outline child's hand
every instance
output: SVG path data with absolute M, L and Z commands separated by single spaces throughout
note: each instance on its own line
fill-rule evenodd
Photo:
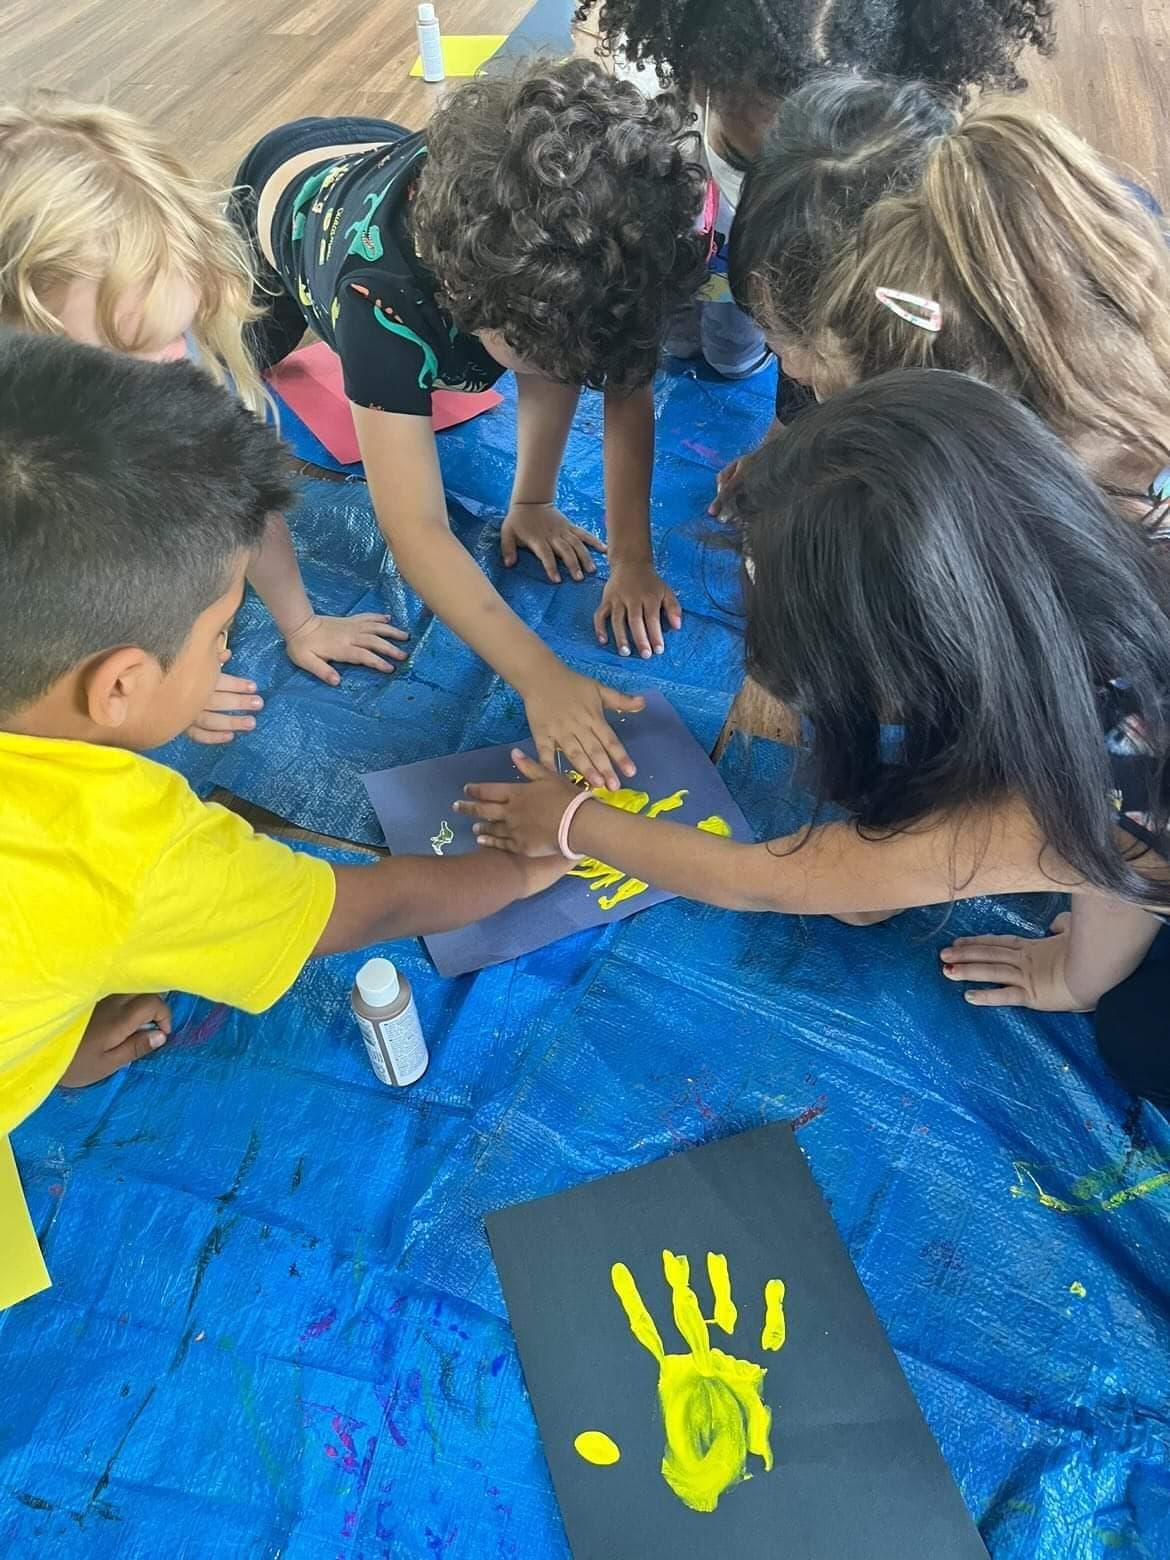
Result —
M 585 575 L 595 573 L 596 566 L 589 552 L 589 548 L 606 553 L 606 545 L 587 530 L 572 523 L 552 504 L 528 503 L 512 503 L 501 530 L 501 548 L 505 567 L 514 567 L 520 546 L 531 550 L 542 564 L 549 580 L 554 583 L 561 583 L 558 561 L 563 563 L 575 581 L 581 581 Z
M 627 778 L 636 774 L 636 768 L 605 715 L 606 709 L 633 714 L 643 710 L 645 701 L 639 696 L 629 696 L 558 664 L 556 672 L 528 691 L 521 690 L 531 731 L 540 761 L 552 769 L 558 748 L 573 767 L 585 776 L 591 786 L 619 789 L 618 767 Z
M 337 686 L 342 679 L 329 663 L 336 662 L 366 666 L 389 674 L 395 669 L 390 661 L 404 661 L 407 654 L 394 643 L 409 640 L 409 633 L 393 625 L 384 613 L 360 613 L 348 617 L 320 616 L 315 613 L 286 640 L 286 650 L 291 662 L 332 686 Z
M 566 808 L 579 793 L 575 785 L 552 769 L 531 760 L 519 750 L 513 750 L 512 759 L 529 784 L 471 784 L 464 788 L 467 800 L 454 803 L 456 811 L 480 820 L 473 826 L 478 845 L 536 858 L 554 857 L 566 870 L 570 864 L 560 854 L 558 840 L 560 822 Z
M 722 519 L 727 517 L 731 510 L 731 500 L 742 479 L 742 468 L 745 457 L 737 457 L 723 468 L 717 475 L 717 492 L 709 507 L 709 514 Z
M 572 862 L 559 854 L 553 856 L 531 857 L 518 857 L 517 862 L 524 874 L 525 886 L 521 897 L 528 898 L 540 894 L 563 878 L 571 868 Z
M 607 644 L 607 626 L 612 623 L 614 641 L 619 654 L 627 657 L 630 653 L 630 637 L 643 659 L 665 651 L 660 617 L 665 616 L 671 628 L 676 630 L 681 627 L 682 613 L 677 597 L 658 575 L 651 562 L 614 564 L 604 591 L 601 605 L 593 618 L 599 644 Z
M 221 745 L 232 741 L 236 733 L 254 730 L 256 722 L 253 714 L 241 712 L 262 710 L 264 700 L 257 693 L 256 684 L 249 679 L 232 676 L 221 671 L 220 677 L 203 711 L 186 733 L 191 740 L 206 745 Z M 230 651 L 221 654 L 221 668 L 230 657 Z
M 77 1050 L 61 1081 L 62 1086 L 72 1088 L 84 1087 L 107 1078 L 123 1067 L 163 1046 L 170 1034 L 171 1014 L 167 1003 L 156 994 L 141 995 L 112 995 L 97 1003 Z M 157 1024 L 157 1028 L 144 1029 L 147 1024 Z
M 944 974 L 951 980 L 994 983 L 993 989 L 968 991 L 963 994 L 970 1004 L 987 1006 L 1018 1006 L 1041 1011 L 1068 1012 L 1091 1012 L 1096 999 L 1083 1000 L 1071 991 L 1066 978 L 1070 943 L 1070 917 L 1067 912 L 1054 919 L 1049 936 L 1042 938 L 995 936 L 961 938 L 940 953 Z

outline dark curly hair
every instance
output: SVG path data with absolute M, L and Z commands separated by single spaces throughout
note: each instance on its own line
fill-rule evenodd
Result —
M 798 87 L 817 69 L 860 69 L 869 73 L 927 80 L 959 90 L 978 85 L 1012 91 L 1026 85 L 1015 64 L 1021 52 L 1030 47 L 1045 53 L 1052 51 L 1054 0 L 719 0 L 583 0 L 577 11 L 578 22 L 595 17 L 605 51 L 622 53 L 633 63 L 656 67 L 661 81 L 688 93 L 699 82 L 716 98 L 742 95 L 779 100 Z
M 686 111 L 668 97 L 649 101 L 630 83 L 619 81 L 594 61 L 573 60 L 558 65 L 538 60 L 508 77 L 478 77 L 458 89 L 434 115 L 427 132 L 427 153 L 413 207 L 414 236 L 419 255 L 434 273 L 453 321 L 466 332 L 501 331 L 512 350 L 564 383 L 632 388 L 652 378 L 666 318 L 694 292 L 703 277 L 708 243 L 695 229 L 706 183 Z

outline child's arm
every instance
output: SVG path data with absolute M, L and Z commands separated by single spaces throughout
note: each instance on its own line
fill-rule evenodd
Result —
M 517 465 L 508 512 L 501 531 L 501 547 L 506 567 L 515 565 L 519 547 L 527 547 L 537 556 L 551 582 L 560 583 L 559 563 L 565 565 L 574 581 L 596 572 L 589 548 L 605 553 L 605 544 L 586 530 L 569 522 L 556 506 L 557 481 L 567 439 L 580 397 L 579 387 L 558 384 L 530 374 L 517 374 Z
M 551 765 L 558 748 L 593 784 L 618 787 L 617 769 L 631 777 L 636 769 L 604 714 L 607 709 L 637 713 L 645 702 L 569 670 L 512 611 L 450 529 L 433 431 L 427 418 L 351 406 L 372 497 L 382 532 L 401 572 L 441 620 L 521 694 L 538 752 Z
M 334 687 L 341 681 L 331 662 L 363 665 L 385 672 L 393 672 L 392 661 L 404 661 L 407 655 L 393 642 L 407 640 L 410 634 L 392 625 L 384 613 L 362 613 L 347 617 L 317 615 L 306 592 L 287 523 L 281 514 L 270 514 L 262 543 L 248 570 L 248 579 L 272 616 L 285 641 L 288 657 L 298 666 Z
M 984 895 L 1080 888 L 1077 875 L 1048 849 L 1025 806 L 1009 802 L 982 815 L 928 819 L 911 829 L 884 838 L 867 838 L 850 823 L 832 823 L 764 844 L 744 845 L 694 829 L 634 816 L 591 799 L 580 806 L 571 824 L 568 843 L 573 851 L 610 864 L 661 889 L 729 909 L 830 915 L 906 908 Z M 481 820 L 477 828 L 481 844 L 532 855 L 556 853 L 558 829 L 566 806 L 580 793 L 568 782 L 514 750 L 512 759 L 532 784 L 471 786 L 457 810 Z
M 944 972 L 951 980 L 983 982 L 992 988 L 964 992 L 967 1002 L 985 1006 L 1021 1006 L 1037 1010 L 1087 1012 L 1095 1008 L 1101 996 L 1132 974 L 1142 962 L 1162 924 L 1155 916 L 1132 904 L 1087 894 L 1075 894 L 1070 910 L 1053 921 L 1049 936 L 1040 938 L 997 936 L 960 938 L 941 953 Z
M 336 889 L 332 913 L 312 954 L 316 956 L 362 948 L 372 944 L 407 936 L 420 936 L 455 929 L 488 917 L 514 901 L 540 892 L 562 878 L 570 863 L 554 858 L 534 862 L 518 856 L 474 855 L 439 859 L 420 857 L 389 858 L 369 867 L 334 867 Z
M 674 630 L 681 628 L 682 616 L 678 599 L 656 572 L 650 529 L 650 498 L 655 428 L 652 386 L 646 386 L 626 395 L 607 389 L 604 399 L 604 468 L 610 574 L 594 624 L 599 643 L 607 643 L 607 624 L 611 624 L 619 654 L 630 655 L 630 638 L 643 659 L 663 652 L 662 616 Z

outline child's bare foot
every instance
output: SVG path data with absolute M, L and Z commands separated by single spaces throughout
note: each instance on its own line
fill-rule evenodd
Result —
M 111 995 L 97 1004 L 77 1050 L 61 1082 L 64 1087 L 81 1088 L 105 1079 L 121 1068 L 164 1045 L 170 1033 L 171 1014 L 167 1003 L 156 994 L 140 995 Z

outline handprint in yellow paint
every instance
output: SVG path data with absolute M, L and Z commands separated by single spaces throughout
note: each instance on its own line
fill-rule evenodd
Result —
M 586 858 L 570 869 L 568 875 L 588 880 L 591 891 L 599 893 L 598 906 L 607 911 L 647 890 L 647 883 L 593 858 Z M 651 819 L 682 806 L 688 793 L 686 789 L 682 789 L 651 804 L 648 793 L 625 788 L 613 791 L 597 788 L 591 794 L 606 805 L 634 814 L 644 813 Z M 695 825 L 699 830 L 729 838 L 732 830 L 723 818 L 713 815 Z M 568 775 L 577 785 L 585 785 L 584 777 L 574 770 Z M 600 892 L 619 884 L 611 895 Z
M 612 1266 L 611 1281 L 635 1337 L 659 1363 L 658 1394 L 665 1432 L 665 1449 L 661 1465 L 662 1476 L 680 1501 L 696 1512 L 713 1512 L 726 1491 L 749 1477 L 748 1456 L 760 1457 L 765 1472 L 772 1468 L 771 1412 L 761 1396 L 767 1367 L 734 1357 L 709 1344 L 709 1327 L 714 1324 L 730 1337 L 738 1319 L 725 1255 L 707 1253 L 707 1271 L 714 1301 L 713 1318 L 705 1319 L 690 1280 L 688 1257 L 663 1251 L 663 1271 L 671 1293 L 675 1324 L 689 1351 L 669 1355 L 630 1270 L 622 1262 Z M 785 1344 L 784 1283 L 775 1277 L 765 1284 L 761 1350 L 778 1351 Z M 578 1454 L 591 1463 L 606 1465 L 619 1461 L 620 1449 L 603 1431 L 584 1431 L 574 1442 Z

